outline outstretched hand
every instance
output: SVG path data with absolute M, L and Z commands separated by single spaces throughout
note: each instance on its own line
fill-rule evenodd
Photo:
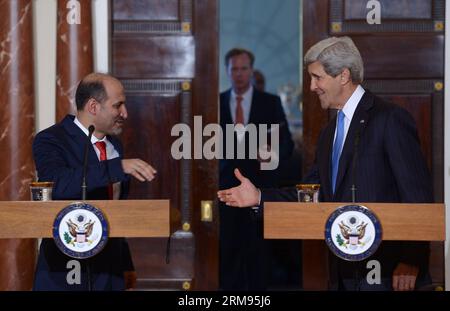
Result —
M 122 162 L 122 167 L 124 172 L 131 175 L 137 179 L 142 182 L 146 181 L 150 181 L 154 179 L 157 173 L 157 172 L 151 165 L 144 161 L 140 159 L 123 159 Z
M 218 191 L 218 196 L 219 200 L 225 203 L 226 205 L 236 207 L 251 207 L 259 205 L 260 195 L 260 191 L 252 184 L 250 180 L 242 175 L 238 169 L 234 169 L 234 173 L 236 177 L 241 183 L 239 186 L 223 190 Z

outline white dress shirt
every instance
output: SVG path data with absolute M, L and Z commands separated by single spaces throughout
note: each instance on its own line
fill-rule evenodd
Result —
M 344 119 L 344 139 L 340 152 L 342 152 L 342 149 L 345 143 L 345 141 L 352 119 L 355 111 L 359 103 L 365 92 L 365 91 L 359 84 L 351 96 L 347 101 L 344 106 L 342 110 L 345 116 Z M 336 123 L 336 127 L 334 136 L 334 140 L 336 139 L 337 127 L 337 121 Z
M 100 151 L 95 144 L 96 142 L 101 141 L 105 142 L 106 144 L 106 156 L 107 160 L 113 159 L 119 157 L 119 154 L 112 143 L 108 140 L 106 136 L 104 136 L 101 140 L 96 137 L 93 134 L 91 137 L 91 142 L 93 146 L 99 160 L 100 162 Z M 119 199 L 120 197 L 120 182 L 117 182 L 113 184 L 113 198 L 115 199 Z M 85 128 L 83 124 L 79 121 L 77 117 L 76 117 L 74 121 L 74 122 L 88 137 L 89 133 L 89 132 L 87 128 Z

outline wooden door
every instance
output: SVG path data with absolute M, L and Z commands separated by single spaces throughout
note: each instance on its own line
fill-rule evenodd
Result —
M 416 121 L 422 148 L 432 174 L 435 198 L 435 202 L 443 202 L 443 158 L 444 154 L 443 133 L 443 115 L 444 107 L 443 92 L 444 70 L 444 36 L 445 0 L 380 0 L 381 8 L 381 24 L 369 24 L 366 19 L 367 15 L 372 9 L 366 7 L 369 1 L 359 0 L 303 0 L 304 53 L 314 44 L 327 37 L 348 35 L 352 38 L 360 51 L 364 62 L 365 78 L 363 85 L 374 93 L 409 110 Z M 304 75 L 303 117 L 304 129 L 305 170 L 310 167 L 314 159 L 315 146 L 320 130 L 328 122 L 329 114 L 321 109 L 317 96 L 309 90 L 310 78 L 305 70 Z M 324 254 L 325 247 L 323 243 L 307 242 L 308 253 L 315 255 L 305 259 L 304 264 L 309 266 L 305 271 L 304 280 L 313 289 L 326 289 L 326 262 Z M 430 270 L 434 284 L 444 284 L 444 247 L 442 242 L 432 243 Z
M 202 116 L 203 125 L 218 122 L 218 21 L 216 0 L 111 0 L 112 34 L 112 74 L 119 78 L 125 86 L 129 118 L 122 138 L 127 157 L 138 157 L 150 162 L 158 171 L 157 178 L 149 184 L 132 181 L 130 199 L 153 199 L 162 198 L 171 200 L 171 239 L 133 239 L 129 240 L 138 277 L 138 289 L 190 289 L 213 290 L 218 288 L 218 256 L 217 205 L 215 201 L 218 182 L 218 161 L 201 159 L 189 159 L 175 160 L 171 154 L 171 145 L 179 137 L 170 135 L 173 125 L 181 123 L 189 125 L 194 135 L 193 116 Z M 213 222 L 200 221 L 200 205 L 202 200 L 213 200 Z

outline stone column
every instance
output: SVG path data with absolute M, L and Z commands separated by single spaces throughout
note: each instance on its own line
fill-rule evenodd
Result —
M 91 10 L 91 0 L 58 0 L 57 48 L 56 105 L 56 122 L 62 120 L 67 113 L 75 114 L 76 110 L 74 96 L 76 88 L 80 79 L 89 73 L 93 71 L 92 33 Z
M 0 2 L 0 147 L 0 200 L 30 200 L 29 184 L 34 178 L 34 165 L 32 155 L 32 143 L 35 127 L 33 57 L 32 0 L 8 0 Z M 36 256 L 36 239 L 0 239 L 0 291 L 7 290 L 30 290 L 32 286 Z

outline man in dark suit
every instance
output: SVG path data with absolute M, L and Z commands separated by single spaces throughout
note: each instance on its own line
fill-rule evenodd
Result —
M 53 200 L 79 200 L 82 196 L 81 187 L 82 183 L 84 152 L 87 140 L 88 129 L 92 124 L 95 128 L 88 150 L 87 177 L 87 200 L 125 199 L 127 195 L 130 175 L 141 181 L 151 181 L 157 172 L 147 163 L 139 159 L 123 159 L 122 145 L 115 136 L 121 133 L 123 124 L 127 117 L 124 90 L 120 82 L 111 76 L 93 73 L 88 75 L 79 83 L 76 93 L 77 116 L 68 115 L 59 123 L 37 134 L 33 144 L 33 153 L 39 180 L 54 182 Z M 35 275 L 34 290 L 121 290 L 132 287 L 135 277 L 133 264 L 127 242 L 122 238 L 111 238 L 104 249 L 94 257 L 82 260 L 78 258 L 81 268 L 81 284 L 69 284 L 66 278 L 72 266 L 66 266 L 72 259 L 61 252 L 52 239 L 43 239 L 41 246 Z
M 227 188 L 235 186 L 239 183 L 233 173 L 234 168 L 238 168 L 250 176 L 259 187 L 273 187 L 277 185 L 279 170 L 261 170 L 262 159 L 258 156 L 254 159 L 250 158 L 250 151 L 251 145 L 249 133 L 227 133 L 226 129 L 227 125 L 241 124 L 245 126 L 256 125 L 256 132 L 259 136 L 261 130 L 258 126 L 264 124 L 268 126 L 267 133 L 261 133 L 270 137 L 274 133 L 269 133 L 272 124 L 278 124 L 279 145 L 278 154 L 272 154 L 278 161 L 282 161 L 289 157 L 293 148 L 293 144 L 284 112 L 279 97 L 274 95 L 256 90 L 251 84 L 253 71 L 254 57 L 250 51 L 236 48 L 229 51 L 225 57 L 226 69 L 233 87 L 220 95 L 220 120 L 224 135 L 224 154 L 227 154 L 227 141 L 231 140 L 236 148 L 232 159 L 227 158 L 220 161 L 220 188 Z M 235 209 L 220 203 L 220 287 L 224 290 L 265 290 L 267 282 L 267 255 L 266 244 L 262 236 L 262 221 L 261 214 L 256 206 L 243 209 Z M 245 159 L 241 159 L 235 154 L 240 144 L 244 146 L 246 153 Z M 272 147 L 269 140 L 266 150 Z
M 363 63 L 359 51 L 349 37 L 333 38 L 322 40 L 312 47 L 305 55 L 305 63 L 311 78 L 311 91 L 318 93 L 322 109 L 337 109 L 337 116 L 332 118 L 319 137 L 316 153 L 316 162 L 305 182 L 321 183 L 320 200 L 327 202 L 351 202 L 354 193 L 356 202 L 384 202 L 419 203 L 432 202 L 431 181 L 427 166 L 421 151 L 414 121 L 408 112 L 400 107 L 386 102 L 362 88 L 360 84 L 363 80 Z M 414 290 L 418 278 L 426 275 L 428 263 L 428 243 L 383 242 L 375 254 L 367 260 L 379 260 L 381 267 L 381 284 L 371 285 L 366 282 L 366 261 L 355 264 L 336 258 L 332 260 L 332 279 L 334 288 L 346 290 Z M 228 205 L 238 207 L 261 204 L 265 201 L 297 201 L 297 190 L 259 190 L 236 169 L 236 175 L 241 182 L 241 186 L 219 192 L 219 198 Z M 354 183 L 357 189 L 353 194 L 351 190 Z

